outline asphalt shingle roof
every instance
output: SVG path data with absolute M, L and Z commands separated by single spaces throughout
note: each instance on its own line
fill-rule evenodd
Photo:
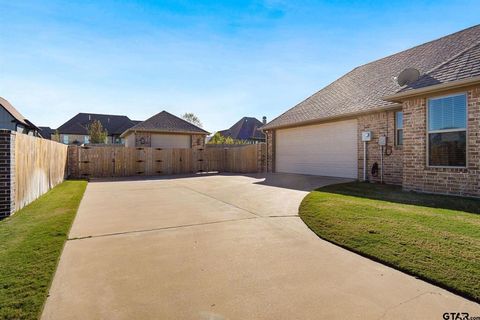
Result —
M 412 48 L 358 67 L 348 73 L 303 101 L 262 127 L 264 129 L 287 126 L 349 114 L 371 111 L 395 105 L 394 103 L 383 100 L 382 98 L 395 93 L 402 88 L 395 82 L 395 77 L 406 68 L 415 68 L 419 70 L 420 74 L 424 74 L 450 59 L 480 41 L 480 25 L 472 27 L 427 43 Z
M 257 119 L 253 117 L 244 117 L 241 119 L 230 128 L 225 130 L 219 131 L 220 134 L 226 137 L 230 137 L 237 140 L 260 139 L 265 139 L 265 135 L 263 133 L 259 128 L 264 124 Z
M 102 123 L 103 128 L 107 130 L 108 135 L 119 135 L 126 130 L 136 124 L 126 116 L 122 115 L 97 114 L 87 113 L 79 113 L 58 128 L 59 133 L 66 134 L 72 134 L 87 135 L 89 126 L 93 121 L 98 120 Z
M 129 131 L 144 131 L 161 132 L 184 133 L 191 133 L 208 134 L 208 132 L 184 120 L 165 111 L 159 113 L 142 122 L 139 123 L 125 131 L 123 134 L 125 134 Z
M 451 82 L 470 78 L 480 76 L 480 41 L 456 56 L 423 75 L 416 81 L 402 89 L 398 92 L 404 92 L 439 84 Z
M 39 128 L 39 132 L 42 137 L 46 139 L 51 139 L 51 137 L 55 132 L 55 130 L 49 127 L 41 126 L 37 128 Z
M 1 106 L 9 113 L 10 113 L 13 118 L 15 118 L 16 121 L 28 127 L 30 127 L 30 124 L 32 123 L 28 123 L 25 117 L 12 105 L 5 99 L 1 97 L 0 98 L 0 106 Z

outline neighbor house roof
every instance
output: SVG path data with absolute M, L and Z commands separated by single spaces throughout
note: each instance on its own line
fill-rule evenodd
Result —
M 423 75 L 442 64 L 446 69 L 439 68 L 437 72 L 443 72 L 442 77 L 457 77 L 452 71 L 448 72 L 448 68 L 455 68 L 461 64 L 466 72 L 471 64 L 471 56 L 467 52 L 463 58 L 453 61 L 452 58 L 461 56 L 463 52 L 480 41 L 480 25 L 478 25 L 461 31 L 358 67 L 327 86 L 265 125 L 262 129 L 291 126 L 333 118 L 397 106 L 394 102 L 384 101 L 383 97 L 394 94 L 402 88 L 395 82 L 395 77 L 406 68 L 417 68 Z M 447 66 L 450 59 L 452 64 Z
M 165 111 L 163 111 L 136 125 L 123 132 L 122 136 L 124 136 L 129 132 L 139 131 L 158 132 L 178 133 L 203 134 L 208 134 L 210 133 L 180 118 Z
M 49 127 L 41 126 L 37 128 L 39 128 L 39 132 L 42 137 L 47 139 L 51 139 L 51 137 L 55 132 L 55 130 Z
M 131 127 L 135 125 L 135 122 L 130 119 L 127 116 L 121 115 L 97 114 L 89 113 L 80 113 L 75 116 L 66 122 L 57 129 L 59 133 L 66 134 L 74 134 L 87 135 L 89 126 L 93 121 L 98 120 L 102 124 L 103 128 L 107 130 L 108 135 L 119 135 L 126 130 Z
M 34 124 L 29 121 L 12 105 L 5 99 L 1 97 L 0 98 L 0 104 L 17 122 L 24 125 L 24 126 L 36 129 L 38 129 Z
M 225 137 L 230 137 L 237 140 L 241 140 L 258 139 L 258 140 L 265 139 L 264 133 L 258 129 L 264 124 L 257 119 L 253 117 L 244 117 L 241 119 L 230 128 L 225 130 L 219 131 L 220 134 Z

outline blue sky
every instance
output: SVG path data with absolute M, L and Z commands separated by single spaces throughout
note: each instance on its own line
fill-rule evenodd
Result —
M 162 110 L 179 115 L 185 112 L 195 112 L 210 132 L 226 128 L 244 116 L 267 117 L 272 119 L 358 65 L 365 63 L 479 23 L 478 1 L 285 1 L 279 0 L 247 1 L 24 1 L 0 0 L 0 94 L 18 108 L 21 113 L 37 125 L 57 127 L 78 112 L 124 114 L 133 119 L 143 120 Z

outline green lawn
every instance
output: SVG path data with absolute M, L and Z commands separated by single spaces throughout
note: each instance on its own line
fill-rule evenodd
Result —
M 355 182 L 324 187 L 312 192 L 304 198 L 299 210 L 300 217 L 318 236 L 336 244 L 463 295 L 478 302 L 480 297 L 480 200 L 404 192 L 399 187 Z
M 0 319 L 35 319 L 39 316 L 57 265 L 58 260 L 87 183 L 83 181 L 66 181 L 10 217 L 0 221 Z

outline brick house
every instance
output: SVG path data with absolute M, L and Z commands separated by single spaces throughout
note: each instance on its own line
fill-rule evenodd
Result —
M 146 120 L 124 131 L 121 136 L 125 141 L 125 147 L 143 147 L 166 148 L 186 148 L 203 147 L 205 144 L 205 138 L 210 133 L 178 117 L 171 114 L 166 111 L 162 111 Z
M 406 190 L 480 197 L 480 24 L 461 31 L 361 66 L 356 68 L 273 120 L 262 128 L 267 134 L 267 164 L 269 172 L 287 172 L 364 179 L 400 185 Z M 362 140 L 362 132 L 370 132 L 372 138 L 367 143 Z M 401 72 L 407 69 L 419 72 Z M 407 78 L 402 76 L 411 73 Z

